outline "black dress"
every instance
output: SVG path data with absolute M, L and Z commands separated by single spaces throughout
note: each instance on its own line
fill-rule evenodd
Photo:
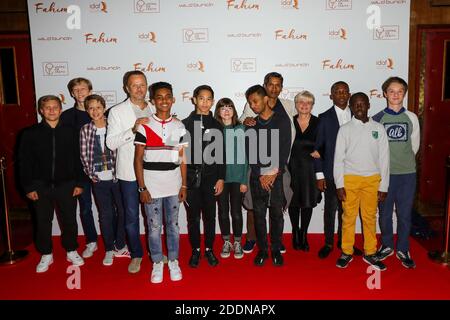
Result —
M 303 133 L 298 122 L 298 114 L 294 118 L 294 123 L 296 131 L 295 139 L 291 151 L 290 160 L 288 166 L 291 176 L 291 187 L 293 192 L 293 196 L 290 205 L 291 207 L 306 208 L 314 208 L 321 199 L 320 191 L 317 189 L 314 165 L 314 159 L 310 155 L 314 150 L 318 124 L 319 119 L 312 114 L 308 126 Z

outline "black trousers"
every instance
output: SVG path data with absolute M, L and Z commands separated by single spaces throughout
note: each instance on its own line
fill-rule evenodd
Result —
M 221 231 L 222 236 L 229 237 L 230 235 L 230 206 L 231 208 L 231 217 L 234 237 L 241 238 L 242 234 L 243 224 L 242 209 L 241 211 L 242 201 L 242 195 L 240 191 L 240 183 L 225 183 L 223 192 L 219 196 L 218 208 L 219 214 L 219 223 Z
M 271 249 L 274 251 L 279 251 L 280 249 L 284 223 L 283 212 L 283 206 L 285 202 L 283 188 L 282 176 L 278 175 L 270 192 L 263 189 L 258 178 L 253 176 L 250 179 L 252 199 L 253 203 L 255 226 L 257 242 L 259 249 L 264 251 L 268 251 L 267 230 L 267 224 L 266 217 L 267 209 L 269 209 L 270 231 Z
M 48 254 L 52 253 L 52 222 L 55 208 L 59 210 L 59 220 L 61 232 L 62 244 L 66 251 L 72 251 L 78 249 L 77 237 L 78 233 L 78 229 L 76 217 L 76 204 L 77 198 L 72 196 L 75 185 L 73 182 L 63 184 L 53 188 L 44 188 L 37 190 L 39 199 L 34 203 L 36 214 L 36 246 L 38 251 L 42 254 Z
M 325 201 L 324 210 L 324 224 L 325 244 L 333 247 L 334 241 L 336 210 L 338 213 L 338 243 L 340 243 L 342 238 L 342 217 L 343 211 L 341 202 L 337 199 L 336 187 L 334 181 L 326 179 Z
M 188 233 L 191 246 L 193 249 L 200 248 L 200 219 L 203 218 L 205 248 L 213 248 L 215 235 L 216 215 L 216 198 L 214 188 L 217 178 L 203 175 L 200 186 L 199 188 L 192 188 L 187 190 L 187 199 L 185 203 L 188 223 Z

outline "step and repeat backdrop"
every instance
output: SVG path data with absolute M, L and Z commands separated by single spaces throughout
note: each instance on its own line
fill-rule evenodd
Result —
M 395 75 L 408 78 L 410 0 L 200 0 L 164 0 L 50 1 L 28 0 L 36 96 L 55 94 L 61 98 L 64 109 L 72 107 L 74 102 L 67 89 L 67 83 L 74 77 L 85 77 L 92 81 L 95 92 L 103 96 L 110 108 L 127 98 L 122 86 L 123 73 L 130 70 L 141 70 L 146 74 L 148 82 L 167 81 L 173 85 L 176 102 L 172 110 L 182 120 L 194 109 L 190 100 L 194 87 L 208 83 L 215 91 L 216 100 L 227 96 L 234 101 L 239 112 L 243 109 L 246 89 L 255 84 L 262 84 L 265 73 L 276 71 L 284 76 L 284 87 L 280 97 L 292 100 L 299 91 L 307 89 L 317 97 L 313 112 L 317 115 L 333 105 L 328 95 L 333 82 L 343 80 L 349 83 L 351 92 L 364 91 L 370 98 L 372 115 L 386 106 L 380 85 L 389 76 Z M 310 232 L 323 232 L 323 201 L 315 210 Z M 187 233 L 185 212 L 183 207 L 180 213 L 181 232 Z M 285 232 L 291 231 L 287 214 Z M 58 225 L 54 223 L 54 235 L 59 233 Z

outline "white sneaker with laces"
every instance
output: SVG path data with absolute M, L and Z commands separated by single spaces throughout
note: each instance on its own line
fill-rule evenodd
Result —
M 164 264 L 162 261 L 158 263 L 153 263 L 153 268 L 151 276 L 151 282 L 154 283 L 161 283 L 163 280 L 163 268 Z
M 82 257 L 78 254 L 78 252 L 74 250 L 74 251 L 67 252 L 67 256 L 66 257 L 68 262 L 72 262 L 72 265 L 76 266 L 80 266 L 84 265 L 84 261 Z
M 172 281 L 178 281 L 182 279 L 182 273 L 178 263 L 178 260 L 170 260 L 168 263 L 170 273 L 170 277 Z
M 86 249 L 83 251 L 82 256 L 84 258 L 88 258 L 93 256 L 93 252 L 95 252 L 98 248 L 97 243 L 95 242 L 91 242 L 86 245 Z
M 47 271 L 49 267 L 53 262 L 53 256 L 52 254 L 48 254 L 46 255 L 42 255 L 40 261 L 37 266 L 36 268 L 36 272 L 38 273 L 42 273 Z
M 110 251 L 106 251 L 105 256 L 103 260 L 103 265 L 106 266 L 111 266 L 113 263 L 114 254 L 112 250 Z
M 116 249 L 113 251 L 114 255 L 114 257 L 122 257 L 131 258 L 130 252 L 129 251 L 127 245 L 126 245 L 121 249 Z

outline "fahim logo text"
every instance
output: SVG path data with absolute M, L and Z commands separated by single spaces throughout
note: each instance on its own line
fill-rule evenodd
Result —
M 43 5 L 45 4 L 41 2 L 37 3 L 34 4 L 34 5 L 36 13 L 67 13 L 67 7 L 56 7 L 56 6 L 55 2 L 51 2 L 51 3 L 48 7 Z
M 160 0 L 153 1 L 147 0 L 134 0 L 134 12 L 137 13 L 159 13 L 160 11 Z
M 250 3 L 246 0 L 241 0 L 237 1 L 231 0 L 227 0 L 227 8 L 228 10 L 232 9 L 239 10 L 259 10 L 260 8 L 260 4 Z
M 145 65 L 139 62 L 132 65 L 134 70 L 138 70 L 144 72 L 150 72 L 154 73 L 159 72 L 166 72 L 166 67 L 159 66 L 157 65 L 153 62 L 149 62 L 149 63 Z
M 185 101 L 191 101 L 192 97 L 190 92 L 188 91 L 183 91 L 181 94 L 182 99 L 183 103 Z
M 208 30 L 207 28 L 188 28 L 182 30 L 183 36 L 183 42 L 186 43 L 205 43 L 209 41 Z
M 92 33 L 87 33 L 83 36 L 85 36 L 85 43 L 88 44 L 96 44 L 117 43 L 118 41 L 119 40 L 115 37 L 110 37 L 106 36 L 105 32 L 101 32 L 98 37 L 96 36 Z
M 296 30 L 292 28 L 288 31 L 286 31 L 282 29 L 275 30 L 275 40 L 307 40 L 307 34 L 301 33 L 296 33 Z
M 69 74 L 68 62 L 43 62 L 42 65 L 43 71 L 43 75 L 46 76 L 68 76 Z
M 332 60 L 328 59 L 323 60 L 322 63 L 322 69 L 325 70 L 354 70 L 355 68 L 356 67 L 352 64 L 344 63 L 343 59 L 339 58 L 336 62 L 332 62 Z
M 235 73 L 244 72 L 256 72 L 256 59 L 254 58 L 232 58 L 231 61 L 231 72 L 237 72 Z
M 326 0 L 326 10 L 351 10 L 352 8 L 352 0 Z

